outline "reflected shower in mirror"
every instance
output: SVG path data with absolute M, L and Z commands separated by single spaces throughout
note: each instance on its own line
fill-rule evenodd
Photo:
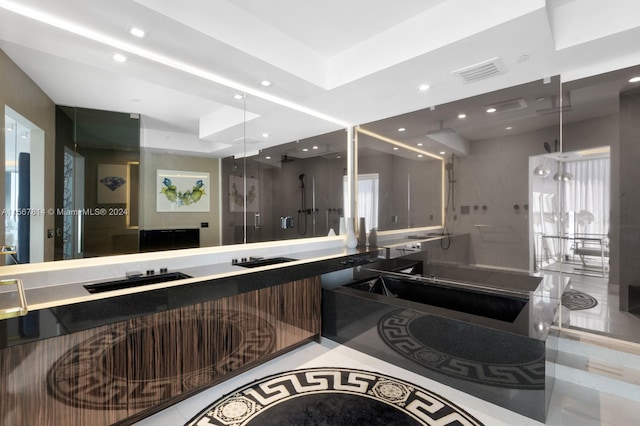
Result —
M 242 244 L 244 216 L 246 210 L 246 242 L 256 242 L 322 236 L 326 236 L 331 229 L 338 233 L 339 219 L 343 214 L 343 177 L 346 173 L 346 131 L 341 130 L 264 149 L 256 155 L 244 158 L 229 157 L 222 160 L 222 187 L 228 190 L 228 197 L 224 197 L 222 206 L 223 228 L 223 244 Z

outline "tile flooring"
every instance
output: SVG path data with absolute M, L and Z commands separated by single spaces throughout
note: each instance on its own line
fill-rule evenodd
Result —
M 467 411 L 488 426 L 533 426 L 542 424 L 538 422 L 459 391 L 336 343 L 324 338 L 321 343 L 311 343 L 253 369 L 139 422 L 135 426 L 172 426 L 183 425 L 209 404 L 244 384 L 272 374 L 299 368 L 314 367 L 348 367 L 378 372 L 417 384 L 441 395 Z M 602 425 L 606 426 L 637 425 L 640 402 L 598 391 L 556 379 L 546 425 L 579 426 Z
M 570 311 L 568 322 L 564 318 L 561 323 L 575 329 L 637 343 L 640 343 L 640 317 L 631 313 L 619 311 L 619 296 L 616 292 L 616 288 L 609 287 L 607 278 L 579 275 L 565 275 L 570 277 L 570 287 L 588 294 L 598 299 L 598 305 L 591 309 Z

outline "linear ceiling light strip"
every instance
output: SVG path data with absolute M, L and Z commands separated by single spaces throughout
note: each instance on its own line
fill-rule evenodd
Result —
M 390 138 L 383 136 L 371 131 L 365 129 L 357 125 L 356 131 L 360 133 L 365 134 L 372 137 L 402 148 L 421 154 L 440 160 L 444 160 L 444 158 L 440 156 L 433 154 L 429 152 L 412 146 L 399 141 L 394 140 Z
M 341 126 L 345 128 L 351 126 L 347 122 L 288 100 L 255 89 L 208 71 L 172 58 L 125 42 L 47 13 L 29 7 L 5 0 L 0 0 L 0 7 L 20 15 L 108 46 L 149 60 L 230 88 L 247 93 L 268 101 L 288 108 Z

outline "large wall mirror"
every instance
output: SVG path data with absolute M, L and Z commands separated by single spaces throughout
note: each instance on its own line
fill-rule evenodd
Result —
M 403 159 L 419 165 L 420 173 L 433 173 L 431 179 L 425 175 L 414 178 L 409 165 L 402 165 L 400 174 L 394 177 L 393 189 L 398 192 L 399 204 L 388 199 L 385 208 L 397 209 L 420 202 L 421 216 L 412 213 L 411 217 L 390 211 L 385 213 L 384 229 L 402 229 L 410 225 L 427 227 L 443 224 L 445 233 L 469 235 L 469 262 L 476 265 L 529 270 L 529 239 L 528 162 L 530 156 L 560 149 L 560 122 L 561 100 L 560 78 L 556 76 L 519 85 L 361 125 L 368 133 L 359 136 L 359 173 L 383 169 L 383 161 L 369 161 L 367 151 L 376 144 L 375 139 L 389 141 L 388 150 L 394 153 L 405 152 L 411 160 Z M 423 199 L 418 201 L 406 196 L 410 188 L 421 191 Z M 442 161 L 418 157 L 422 151 L 433 153 Z
M 368 232 L 372 227 L 380 231 L 405 230 L 412 228 L 438 228 L 442 226 L 443 216 L 443 162 L 441 156 L 436 156 L 422 147 L 427 143 L 405 144 L 369 131 L 364 126 L 356 130 L 358 152 L 357 203 L 358 217 L 364 217 Z
M 326 236 L 331 229 L 338 233 L 339 219 L 344 214 L 343 180 L 346 175 L 347 159 L 346 130 L 332 132 L 263 149 L 256 154 L 243 158 L 230 157 L 222 160 L 222 184 L 224 196 L 222 202 L 223 232 L 223 244 L 231 244 L 322 236 Z

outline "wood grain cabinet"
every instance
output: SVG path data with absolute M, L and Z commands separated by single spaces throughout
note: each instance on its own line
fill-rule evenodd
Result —
M 247 369 L 310 340 L 318 339 L 320 334 L 320 278 L 314 277 L 155 313 L 87 330 L 5 348 L 0 351 L 0 406 L 1 424 L 30 425 L 94 425 L 129 424 L 143 417 L 222 381 L 231 374 Z

